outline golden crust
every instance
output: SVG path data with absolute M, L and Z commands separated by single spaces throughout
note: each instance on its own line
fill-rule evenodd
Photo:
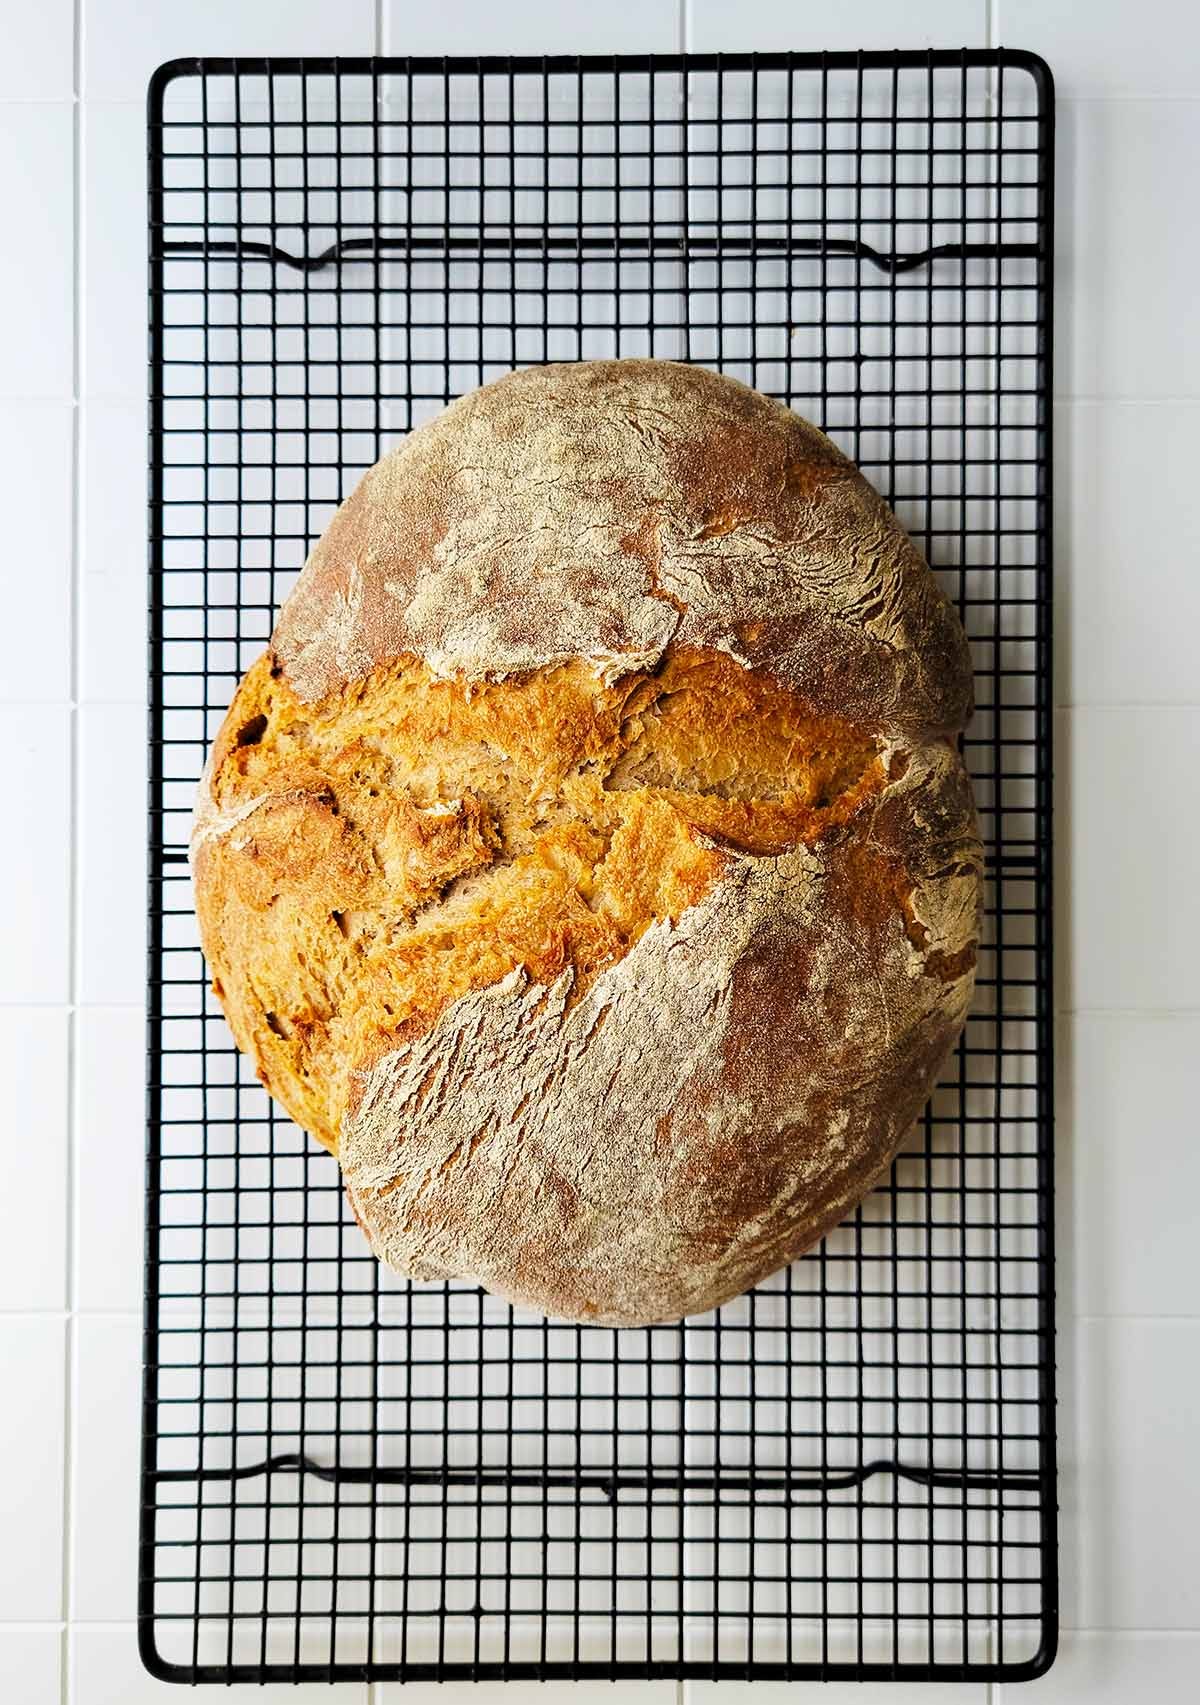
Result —
M 962 631 L 913 546 L 869 486 L 821 434 L 751 391 L 698 369 L 638 361 L 531 370 L 463 399 L 371 472 L 335 518 L 281 615 L 271 650 L 245 677 L 209 759 L 192 852 L 202 938 L 234 1035 L 290 1114 L 339 1155 L 353 1207 L 379 1256 L 416 1277 L 465 1276 L 557 1316 L 627 1324 L 699 1311 L 745 1288 L 810 1245 L 869 1188 L 917 1114 L 965 1017 L 973 976 L 982 865 L 968 782 L 951 738 L 970 710 L 970 672 Z
M 246 674 L 212 750 L 207 797 L 192 844 L 198 911 L 215 983 L 241 1046 L 258 1060 L 271 1092 L 331 1150 L 353 1091 L 352 1075 L 404 1036 L 426 1029 L 450 1002 L 519 968 L 541 984 L 571 968 L 578 989 L 627 950 L 655 919 L 678 918 L 725 870 L 729 848 L 770 853 L 833 830 L 885 781 L 874 738 L 843 719 L 811 716 L 792 696 L 723 655 L 671 653 L 658 669 L 607 684 L 576 663 L 497 683 L 438 682 L 416 658 L 402 658 L 319 704 L 304 704 L 265 656 Z

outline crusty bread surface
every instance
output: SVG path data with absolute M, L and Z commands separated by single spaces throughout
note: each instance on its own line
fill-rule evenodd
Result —
M 191 841 L 197 912 L 215 989 L 238 1041 L 286 1112 L 338 1156 L 354 1212 L 379 1257 L 415 1279 L 465 1278 L 556 1317 L 626 1325 L 693 1315 L 745 1289 L 810 1246 L 869 1190 L 921 1109 L 965 1019 L 974 977 L 982 861 L 969 783 L 955 743 L 971 707 L 971 666 L 960 622 L 890 510 L 823 433 L 734 380 L 672 362 L 626 361 L 524 369 L 463 398 L 384 457 L 339 509 L 281 612 L 270 648 L 245 675 L 209 757 Z

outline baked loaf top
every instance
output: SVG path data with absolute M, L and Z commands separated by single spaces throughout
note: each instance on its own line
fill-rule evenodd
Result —
M 621 1324 L 680 1318 L 734 1295 L 807 1248 L 871 1187 L 922 1106 L 967 1013 L 976 957 L 981 859 L 969 784 L 954 742 L 972 706 L 969 654 L 959 621 L 886 504 L 824 435 L 777 404 L 704 368 L 628 360 L 526 369 L 464 397 L 371 469 L 334 518 L 282 610 L 270 648 L 241 682 L 203 778 L 192 843 L 197 909 L 214 983 L 238 1041 L 287 1112 L 339 1156 L 351 1204 L 378 1255 L 414 1278 L 464 1277 L 556 1316 Z

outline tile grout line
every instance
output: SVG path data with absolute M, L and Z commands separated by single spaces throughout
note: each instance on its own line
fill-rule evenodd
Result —
M 64 1425 L 62 1481 L 62 1566 L 61 1599 L 63 1622 L 60 1649 L 60 1696 L 62 1705 L 69 1705 L 72 1684 L 70 1626 L 73 1607 L 73 1455 L 75 1412 L 75 1307 L 77 1300 L 77 1129 L 79 1109 L 80 1037 L 79 1033 L 80 957 L 82 933 L 79 851 L 82 809 L 80 704 L 81 654 L 82 431 L 80 396 L 82 391 L 82 246 L 83 156 L 85 133 L 82 88 L 83 0 L 74 0 L 72 11 L 73 154 L 72 242 L 73 246 L 71 509 L 69 644 L 71 662 L 69 911 L 68 918 L 69 978 L 65 1216 L 66 1228 L 64 1367 Z

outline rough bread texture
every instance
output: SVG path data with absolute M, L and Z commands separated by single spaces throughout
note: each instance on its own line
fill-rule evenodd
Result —
M 338 512 L 281 613 L 271 648 L 244 678 L 206 767 L 192 838 L 197 907 L 214 983 L 237 1039 L 286 1110 L 339 1157 L 353 1209 L 379 1256 L 419 1280 L 461 1276 L 559 1317 L 627 1325 L 711 1308 L 802 1252 L 867 1192 L 918 1113 L 965 1018 L 974 972 L 982 861 L 968 781 L 953 740 L 970 711 L 970 665 L 962 630 L 911 541 L 856 469 L 815 428 L 732 380 L 667 362 L 615 362 L 524 370 L 464 398 L 378 463 Z

